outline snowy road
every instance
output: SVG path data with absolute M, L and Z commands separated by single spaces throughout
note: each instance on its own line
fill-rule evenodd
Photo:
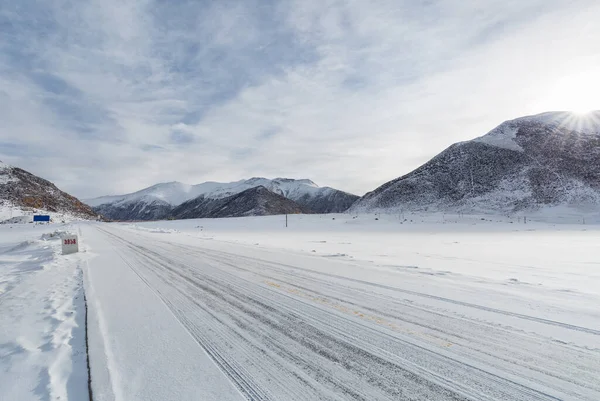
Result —
M 393 283 L 384 282 L 386 277 L 344 261 L 263 250 L 235 244 L 140 232 L 105 224 L 85 227 L 85 235 L 94 249 L 94 241 L 105 240 L 116 253 L 114 263 L 121 263 L 153 292 L 247 400 L 528 400 L 600 400 L 600 328 L 577 322 L 551 319 L 510 308 L 493 307 L 485 302 L 486 291 L 469 298 L 482 297 L 482 302 L 465 301 L 465 297 L 451 288 L 444 291 L 427 287 L 426 277 L 417 286 L 408 274 L 404 286 L 402 272 Z M 96 301 L 102 306 L 102 293 Z

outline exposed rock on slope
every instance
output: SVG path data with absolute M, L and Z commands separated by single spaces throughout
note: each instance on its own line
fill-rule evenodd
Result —
M 18 207 L 36 209 L 52 212 L 65 213 L 78 217 L 85 218 L 96 218 L 98 214 L 88 206 L 69 194 L 61 191 L 53 184 L 22 169 L 5 164 L 0 161 L 0 200 Z
M 307 179 L 298 180 L 283 178 L 278 178 L 271 180 L 260 178 L 254 178 L 244 182 L 248 185 L 260 185 L 274 192 L 294 201 L 315 213 L 338 213 L 346 211 L 359 197 L 355 195 L 329 187 L 320 187 L 312 181 Z
M 152 199 L 145 201 L 127 202 L 123 203 L 109 204 L 103 204 L 94 208 L 95 212 L 112 220 L 122 221 L 145 220 L 153 220 L 162 219 L 169 215 L 173 208 L 170 204 L 159 199 Z
M 358 196 L 330 188 L 320 188 L 315 193 L 309 194 L 308 193 L 292 197 L 288 196 L 291 199 L 315 213 L 340 213 L 346 211 L 359 198 Z
M 595 112 L 583 117 L 564 112 L 556 112 L 521 118 L 505 122 L 486 135 L 471 141 L 454 144 L 425 164 L 407 175 L 387 183 L 367 194 L 353 205 L 352 211 L 390 210 L 402 209 L 411 210 L 448 210 L 499 211 L 508 212 L 526 209 L 533 210 L 548 206 L 566 205 L 581 208 L 600 208 L 600 112 Z
M 216 200 L 200 197 L 184 203 L 173 210 L 171 216 L 178 219 L 195 218 L 209 218 L 232 217 L 273 215 L 282 214 L 312 213 L 311 211 L 303 207 L 291 200 L 273 192 L 262 186 L 258 186 L 228 197 Z
M 278 178 L 272 180 L 263 178 L 254 178 L 250 179 L 229 183 L 209 182 L 197 185 L 187 185 L 177 182 L 158 184 L 135 193 L 119 196 L 110 196 L 93 199 L 85 201 L 99 213 L 114 220 L 147 220 L 162 219 L 174 214 L 172 210 L 187 202 L 194 200 L 200 215 L 207 215 L 212 207 L 219 204 L 219 200 L 241 193 L 247 190 L 261 186 L 274 193 L 294 201 L 305 210 L 320 213 L 344 212 L 358 197 L 354 195 L 328 187 L 320 187 L 310 180 L 301 180 Z

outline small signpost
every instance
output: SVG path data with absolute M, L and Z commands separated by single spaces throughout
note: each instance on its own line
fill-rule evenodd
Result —
M 33 221 L 36 222 L 44 222 L 49 223 L 50 221 L 50 216 L 48 215 L 34 215 L 33 217 Z
M 63 255 L 66 255 L 76 253 L 79 251 L 78 244 L 78 239 L 77 235 L 71 234 L 66 234 L 62 236 L 62 251 Z

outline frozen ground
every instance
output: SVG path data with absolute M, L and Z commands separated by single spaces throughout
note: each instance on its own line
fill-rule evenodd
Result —
M 88 302 L 92 385 L 97 399 L 108 400 L 490 400 L 599 400 L 600 396 L 600 227 L 573 218 L 569 223 L 553 224 L 495 217 L 425 216 L 337 216 L 290 216 L 288 229 L 283 217 L 158 222 L 134 224 L 82 224 L 83 239 L 96 255 L 85 269 Z
M 0 400 L 14 401 L 45 400 L 88 400 L 88 380 L 85 346 L 85 307 L 82 290 L 82 271 L 80 267 L 84 254 L 65 256 L 60 255 L 60 232 L 75 228 L 63 225 L 36 226 L 28 224 L 24 225 L 0 225 Z
M 54 223 L 67 223 L 81 220 L 81 219 L 67 213 L 63 213 L 51 212 L 46 210 L 38 209 L 23 208 L 15 206 L 6 201 L 0 200 L 0 225 L 12 225 L 32 222 L 34 213 L 35 214 L 49 215 Z
M 365 215 L 289 216 L 287 229 L 284 216 L 253 218 L 117 224 L 83 223 L 76 225 L 34 226 L 30 224 L 0 226 L 0 400 L 88 400 L 83 286 L 88 300 L 88 340 L 94 400 L 225 400 L 600 400 L 600 226 L 592 225 L 595 216 L 559 218 L 560 224 L 504 217 L 407 214 L 403 216 Z M 83 253 L 62 257 L 55 231 L 78 231 Z

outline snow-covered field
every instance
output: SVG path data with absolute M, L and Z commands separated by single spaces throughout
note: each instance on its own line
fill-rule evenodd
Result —
M 11 225 L 32 223 L 34 214 L 49 215 L 53 222 L 58 223 L 67 223 L 81 220 L 81 218 L 76 217 L 68 213 L 51 212 L 43 209 L 34 209 L 17 207 L 5 201 L 0 201 L 0 225 Z
M 171 233 L 205 240 L 209 239 L 256 246 L 259 250 L 265 248 L 296 252 L 358 264 L 371 271 L 409 271 L 420 276 L 446 276 L 447 281 L 458 276 L 461 280 L 474 279 L 486 279 L 504 286 L 527 285 L 545 290 L 550 288 L 595 294 L 600 290 L 600 254 L 596 244 L 600 239 L 600 224 L 582 224 L 581 216 L 572 216 L 567 223 L 549 223 L 529 220 L 525 224 L 522 217 L 484 216 L 464 216 L 441 214 L 407 214 L 401 215 L 288 215 L 288 228 L 285 228 L 285 216 L 278 216 L 230 219 L 212 219 L 124 224 L 126 228 L 157 233 Z M 593 216 L 587 216 L 587 223 L 593 220 Z
M 82 289 L 82 271 L 80 267 L 84 254 L 65 256 L 60 255 L 60 234 L 75 227 L 63 225 L 38 226 L 28 224 L 24 225 L 0 225 L 0 400 L 88 400 L 88 376 L 85 343 L 85 308 Z
M 288 229 L 283 216 L 253 218 L 116 224 L 85 227 L 84 233 L 92 248 L 101 247 L 104 258 L 91 261 L 89 282 L 104 329 L 104 354 L 110 357 L 92 356 L 92 371 L 103 369 L 116 379 L 99 386 L 113 389 L 118 399 L 238 399 L 216 375 L 209 384 L 192 379 L 196 369 L 209 371 L 208 359 L 198 354 L 202 350 L 244 398 L 254 400 L 396 400 L 600 400 L 600 276 L 599 230 L 595 225 L 533 223 L 505 218 L 438 216 L 289 216 Z M 97 367 L 93 361 L 108 361 L 108 367 Z M 205 393 L 217 387 L 221 396 Z M 173 388 L 180 392 L 175 397 L 168 394 Z M 145 327 L 134 336 L 129 330 Z
M 600 226 L 576 218 L 557 224 L 501 216 L 401 215 L 289 215 L 286 229 L 284 216 L 117 224 L 80 224 L 81 241 L 91 259 L 83 264 L 88 310 L 89 349 L 94 400 L 524 400 L 600 400 Z M 19 315 L 7 313 L 3 299 L 0 308 L 3 317 Z M 45 331 L 31 323 L 31 332 Z M 3 259 L 14 251 L 1 251 Z M 45 288 L 38 282 L 30 288 Z

